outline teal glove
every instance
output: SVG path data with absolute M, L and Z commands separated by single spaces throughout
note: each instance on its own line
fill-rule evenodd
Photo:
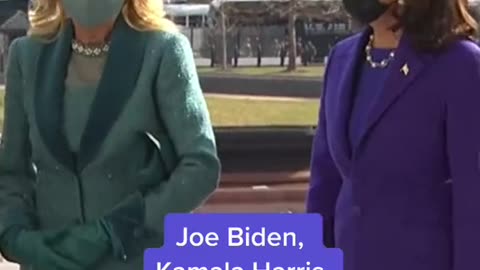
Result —
M 77 264 L 71 260 L 57 253 L 50 248 L 49 247 L 46 242 L 48 238 L 52 237 L 57 233 L 51 232 L 32 231 L 15 228 L 14 229 L 10 229 L 2 239 L 1 247 L 2 252 L 6 259 L 24 265 L 28 265 L 32 266 L 36 269 L 61 270 L 84 270 Z
M 101 222 L 98 221 L 93 223 L 71 227 L 53 237 L 48 240 L 48 243 L 54 252 L 73 261 L 77 264 L 81 266 L 82 269 L 92 269 L 94 265 L 98 263 L 110 250 L 111 246 L 111 241 Z

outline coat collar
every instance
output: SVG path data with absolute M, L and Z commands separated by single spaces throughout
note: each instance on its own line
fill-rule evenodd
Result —
M 35 100 L 35 113 L 40 135 L 50 152 L 59 162 L 72 171 L 78 172 L 84 169 L 96 156 L 103 142 L 134 91 L 138 76 L 142 66 L 146 42 L 146 33 L 136 31 L 129 26 L 120 15 L 113 30 L 110 50 L 90 113 L 81 141 L 79 153 L 73 153 L 70 149 L 63 128 L 64 113 L 63 102 L 67 69 L 71 54 L 71 42 L 74 35 L 72 23 L 68 21 L 56 40 L 45 45 L 40 54 L 37 69 Z
M 365 140 L 368 135 L 386 112 L 388 111 L 405 92 L 411 89 L 411 85 L 419 76 L 427 65 L 427 62 L 431 60 L 431 55 L 426 53 L 420 53 L 414 48 L 410 38 L 407 34 L 403 34 L 398 47 L 395 53 L 395 59 L 391 64 L 389 73 L 385 82 L 384 88 L 374 105 L 371 111 L 368 115 L 366 126 L 360 140 L 359 145 L 354 146 L 357 150 Z
M 338 79 L 338 87 L 339 91 L 336 101 L 337 103 L 335 107 L 339 111 L 337 111 L 334 123 L 334 137 L 338 139 L 338 145 L 341 150 L 343 160 L 350 160 L 352 152 L 352 148 L 349 142 L 349 121 L 354 98 L 354 91 L 357 69 L 361 63 L 364 47 L 372 30 L 368 29 L 363 32 L 355 39 L 353 41 L 350 47 L 345 51 L 339 51 L 337 57 L 334 57 L 340 62 L 337 69 L 340 75 Z
M 355 93 L 355 88 L 358 71 L 363 60 L 364 54 L 364 49 L 372 32 L 372 28 L 366 28 L 357 38 L 353 40 L 350 49 L 341 57 L 342 67 L 346 67 L 339 80 L 338 112 L 336 122 L 336 134 L 340 141 L 340 145 L 346 159 L 350 160 L 355 158 L 368 135 L 387 111 L 420 75 L 431 56 L 430 55 L 417 52 L 413 47 L 407 34 L 403 34 L 396 52 L 395 58 L 390 65 L 390 70 L 383 90 L 368 115 L 367 122 L 358 145 L 351 145 L 348 138 L 349 125 Z

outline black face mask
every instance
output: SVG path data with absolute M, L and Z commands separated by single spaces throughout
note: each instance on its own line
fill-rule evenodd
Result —
M 386 12 L 389 6 L 390 5 L 380 3 L 379 0 L 343 0 L 343 4 L 346 10 L 353 18 L 357 20 L 361 23 L 366 24 L 373 22 Z

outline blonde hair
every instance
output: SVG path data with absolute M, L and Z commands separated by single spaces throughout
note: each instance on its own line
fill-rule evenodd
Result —
M 163 5 L 163 0 L 125 0 L 122 11 L 122 15 L 129 26 L 139 31 L 157 31 L 174 32 L 178 30 L 175 24 L 171 21 L 165 18 L 166 14 Z M 33 7 L 29 12 L 30 28 L 28 32 L 29 35 L 41 38 L 48 39 L 55 37 L 63 26 L 66 20 L 66 16 L 60 0 L 36 0 Z

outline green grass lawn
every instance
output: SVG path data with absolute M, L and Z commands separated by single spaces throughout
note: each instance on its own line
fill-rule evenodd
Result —
M 247 126 L 266 125 L 270 126 L 283 125 L 316 125 L 318 114 L 318 108 L 319 102 L 314 100 L 310 101 L 278 101 L 256 100 L 231 99 L 212 97 L 208 97 L 207 100 L 212 120 L 215 126 Z
M 316 124 L 318 112 L 318 101 L 314 100 L 310 101 L 278 101 L 262 100 L 234 99 L 219 97 L 207 97 L 207 101 L 213 123 L 216 126 L 245 126 L 266 125 L 270 126 L 281 125 L 312 125 Z M 4 98 L 0 98 L 0 127 L 3 126 Z
M 199 67 L 198 70 L 199 74 L 226 75 L 254 76 L 277 76 L 281 77 L 283 76 L 305 78 L 322 78 L 324 74 L 324 65 L 319 66 L 301 67 L 297 67 L 297 70 L 293 72 L 287 72 L 285 67 L 243 67 L 231 68 L 225 71 L 217 68 L 203 67 Z

